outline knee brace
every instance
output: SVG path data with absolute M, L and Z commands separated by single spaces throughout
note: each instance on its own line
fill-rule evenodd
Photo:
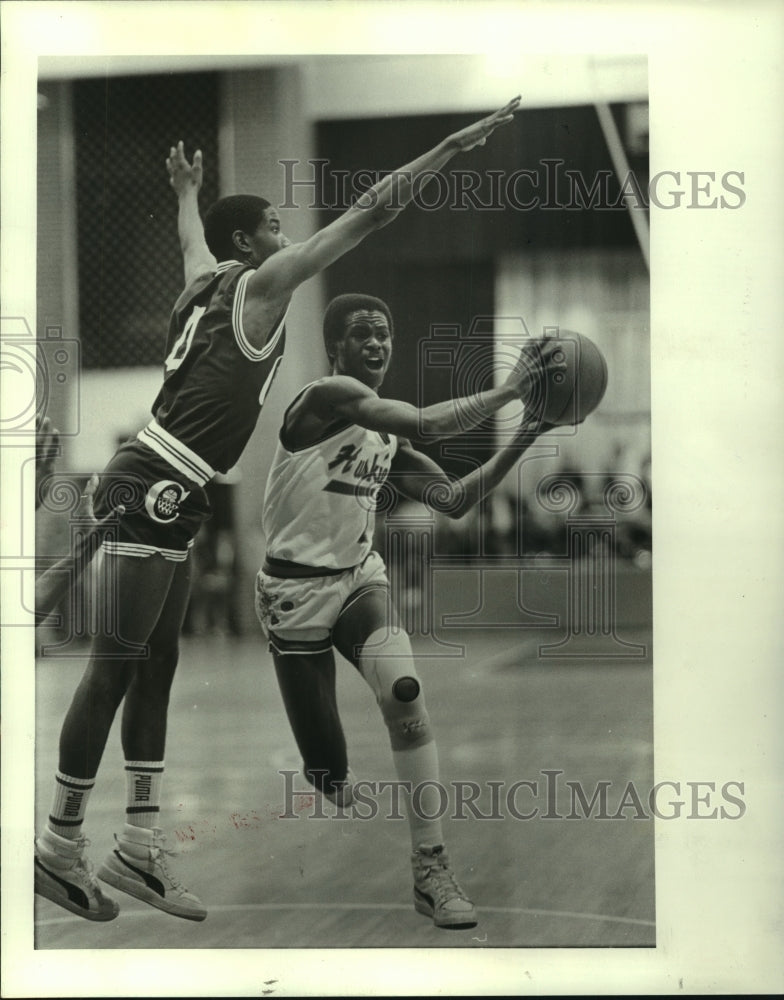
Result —
M 420 682 L 416 672 L 408 636 L 403 632 L 393 633 L 386 630 L 378 630 L 368 637 L 359 655 L 359 665 L 361 673 L 373 690 L 389 732 L 392 750 L 412 749 L 430 742 L 433 738 Z

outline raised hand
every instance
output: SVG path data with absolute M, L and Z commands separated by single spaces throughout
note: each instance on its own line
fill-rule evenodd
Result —
M 523 403 L 527 403 L 530 398 L 534 394 L 543 376 L 542 362 L 534 341 L 523 344 L 514 366 L 505 380 L 507 385 L 512 387 Z M 555 370 L 561 367 L 565 368 L 565 364 L 547 363 Z
M 518 440 L 522 443 L 529 443 L 535 438 L 555 428 L 557 425 L 542 420 L 541 415 L 528 407 L 525 407 L 517 433 Z
M 74 517 L 82 521 L 88 521 L 94 526 L 98 524 L 94 514 L 94 495 L 98 485 L 99 481 L 97 474 L 93 473 L 88 482 L 85 486 L 84 491 L 81 495 L 79 503 L 74 513 Z
M 466 151 L 478 146 L 484 145 L 487 139 L 495 129 L 510 122 L 519 105 L 521 99 L 518 95 L 510 101 L 502 108 L 492 114 L 448 137 L 447 142 L 455 146 L 462 151 Z
M 184 145 L 181 140 L 176 147 L 170 147 L 170 153 L 166 161 L 166 165 L 171 185 L 178 197 L 190 190 L 198 192 L 202 185 L 203 175 L 202 154 L 201 150 L 196 150 L 193 157 L 193 163 L 189 164 L 184 153 Z
M 82 494 L 78 505 L 73 515 L 74 519 L 89 522 L 91 528 L 80 542 L 84 546 L 93 537 L 101 537 L 109 524 L 115 522 L 117 517 L 125 513 L 125 505 L 119 505 L 98 522 L 94 514 L 94 495 L 99 483 L 99 476 L 94 473 L 86 485 Z

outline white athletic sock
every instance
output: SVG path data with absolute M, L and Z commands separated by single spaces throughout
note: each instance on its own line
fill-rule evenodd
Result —
M 127 795 L 126 814 L 126 823 L 133 826 L 151 829 L 159 826 L 160 802 L 164 768 L 164 762 L 136 761 L 126 761 L 125 766 Z
M 398 780 L 411 783 L 412 793 L 403 792 L 413 849 L 423 846 L 437 846 L 443 844 L 441 817 L 449 807 L 447 797 L 439 782 L 439 767 L 436 743 L 433 739 L 424 745 L 411 749 L 393 751 L 393 758 Z
M 49 827 L 53 833 L 75 841 L 80 836 L 89 797 L 95 783 L 95 778 L 76 778 L 57 771 L 55 778 L 55 788 L 53 800 L 48 820 Z

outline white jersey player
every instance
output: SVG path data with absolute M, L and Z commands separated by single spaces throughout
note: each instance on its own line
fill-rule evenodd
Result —
M 460 517 L 504 478 L 539 432 L 549 429 L 525 418 L 513 440 L 479 468 L 459 480 L 451 480 L 434 461 L 412 447 L 408 438 L 424 434 L 449 437 L 476 425 L 511 401 L 533 395 L 536 376 L 527 366 L 524 353 L 502 387 L 422 408 L 377 396 L 391 358 L 394 323 L 384 302 L 365 295 L 343 295 L 329 303 L 324 320 L 324 336 L 333 374 L 306 386 L 287 409 L 266 489 L 263 518 L 268 553 L 257 578 L 256 609 L 270 643 L 283 700 L 302 757 L 304 776 L 323 794 L 341 806 L 352 803 L 352 786 L 345 739 L 336 704 L 334 646 L 354 665 L 373 689 L 389 734 L 394 763 L 406 805 L 411 837 L 415 908 L 440 927 L 461 928 L 476 925 L 476 911 L 449 867 L 440 818 L 439 802 L 437 750 L 410 644 L 391 604 L 384 562 L 372 548 L 375 494 L 387 478 L 405 497 L 422 502 L 435 483 L 453 494 L 450 515 Z M 565 367 L 544 350 L 544 363 L 553 370 Z M 419 808 L 413 808 L 413 790 L 419 788 Z

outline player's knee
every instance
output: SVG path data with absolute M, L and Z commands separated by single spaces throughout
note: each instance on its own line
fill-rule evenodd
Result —
M 149 653 L 149 663 L 152 668 L 157 668 L 161 674 L 173 674 L 179 662 L 179 645 L 176 639 L 160 643 L 151 643 Z
M 392 696 L 398 702 L 405 704 L 412 702 L 419 696 L 421 689 L 418 678 L 410 676 L 404 676 L 397 679 L 392 686 Z
M 148 658 L 137 664 L 133 685 L 136 692 L 144 697 L 151 697 L 159 701 L 168 701 L 169 695 L 179 658 L 179 647 L 176 639 L 150 643 Z
M 320 792 L 324 794 L 334 794 L 338 786 L 346 779 L 348 769 L 346 763 L 335 761 L 331 762 L 322 758 L 318 763 L 304 761 L 303 774 L 307 781 Z
M 363 675 L 373 689 L 384 720 L 389 732 L 393 749 L 413 748 L 425 744 L 433 738 L 421 683 L 416 673 L 408 637 L 405 633 L 388 633 L 380 631 L 368 637 L 360 656 L 360 665 Z
M 83 689 L 89 691 L 89 698 L 91 703 L 96 706 L 110 707 L 116 710 L 125 695 L 133 676 L 133 667 L 121 662 L 106 660 L 91 659 L 88 669 L 79 686 Z
M 398 679 L 404 683 L 393 685 L 391 691 L 380 700 L 380 706 L 385 723 L 389 731 L 393 749 L 411 749 L 429 742 L 433 738 L 428 714 L 418 681 L 414 678 L 406 677 Z M 401 700 L 400 695 L 401 691 L 407 696 L 405 700 Z M 409 697 L 415 689 L 417 693 L 414 697 Z
M 396 678 L 380 695 L 379 704 L 384 720 L 389 732 L 393 749 L 412 749 L 429 742 L 433 738 L 429 719 L 420 682 L 416 676 L 405 675 Z

